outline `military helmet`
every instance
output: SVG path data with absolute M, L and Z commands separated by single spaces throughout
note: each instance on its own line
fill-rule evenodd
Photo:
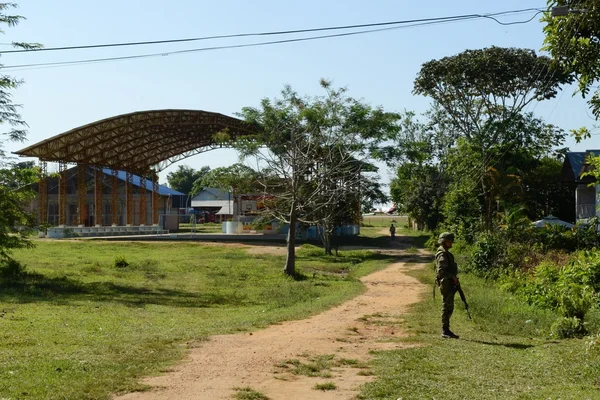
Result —
M 440 244 L 444 241 L 448 240 L 450 241 L 454 241 L 454 234 L 449 232 L 444 232 L 439 235 L 438 242 Z

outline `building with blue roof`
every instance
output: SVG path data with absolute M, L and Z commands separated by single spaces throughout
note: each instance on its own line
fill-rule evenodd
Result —
M 95 180 L 95 168 L 86 166 L 83 181 L 85 188 L 82 213 L 83 222 L 79 220 L 79 183 L 78 168 L 74 167 L 64 171 L 67 177 L 66 184 L 66 226 L 107 226 L 116 225 L 123 226 L 127 224 L 126 212 L 127 180 L 127 172 L 117 170 L 113 175 L 113 170 L 104 168 L 99 178 L 102 185 L 101 205 L 102 209 L 102 221 L 94 221 L 96 203 Z M 151 179 L 144 179 L 137 175 L 131 173 L 133 225 L 152 225 L 152 193 L 153 185 Z M 159 215 L 170 214 L 177 214 L 180 207 L 184 207 L 187 200 L 187 195 L 163 185 L 158 185 L 157 198 Z M 60 179 L 56 176 L 51 176 L 46 179 L 47 193 L 47 221 L 49 225 L 59 225 L 59 185 Z M 39 198 L 31 204 L 31 211 L 39 210 Z M 139 215 L 145 207 L 145 216 Z M 115 197 L 113 199 L 113 188 L 116 188 Z M 34 187 L 39 192 L 39 184 Z M 146 206 L 142 206 L 145 200 Z

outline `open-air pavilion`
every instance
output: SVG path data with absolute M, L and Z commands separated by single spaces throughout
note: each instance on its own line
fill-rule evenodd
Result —
M 158 226 L 159 220 L 158 203 L 158 173 L 177 161 L 214 149 L 225 146 L 229 142 L 254 132 L 253 127 L 241 120 L 221 114 L 198 110 L 155 110 L 130 113 L 109 118 L 88 124 L 50 138 L 15 152 L 21 156 L 38 158 L 40 168 L 39 197 L 38 201 L 39 221 L 42 225 L 48 223 L 48 162 L 58 163 L 59 184 L 58 191 L 58 225 L 62 228 L 67 228 L 67 170 L 74 165 L 78 168 L 77 181 L 77 227 L 84 227 L 88 205 L 85 197 L 89 189 L 84 178 L 91 167 L 94 171 L 93 220 L 95 224 L 91 231 L 105 232 L 102 222 L 107 220 L 103 214 L 110 214 L 111 228 L 119 225 L 116 212 L 118 205 L 118 171 L 126 171 L 125 198 L 125 226 L 148 226 L 148 216 L 151 220 L 149 226 Z M 103 206 L 103 181 L 107 169 L 112 170 L 112 181 L 111 200 L 108 206 Z M 136 174 L 141 182 L 136 182 L 137 186 L 152 188 L 149 199 L 144 195 L 138 197 L 139 204 L 134 208 L 133 178 Z M 134 218 L 134 210 L 139 214 Z M 147 212 L 149 205 L 152 212 Z

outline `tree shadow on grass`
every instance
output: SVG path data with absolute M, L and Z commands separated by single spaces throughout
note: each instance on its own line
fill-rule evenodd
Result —
M 245 296 L 238 294 L 234 291 L 222 293 L 197 293 L 165 288 L 147 288 L 118 284 L 111 282 L 95 282 L 87 283 L 65 277 L 48 277 L 38 273 L 24 272 L 16 276 L 6 277 L 0 277 L 0 301 L 17 301 L 23 303 L 44 302 L 61 303 L 65 304 L 74 301 L 93 301 L 119 303 L 133 307 L 143 307 L 148 304 L 178 307 L 203 308 L 215 306 L 237 306 L 249 304 Z
M 487 341 L 478 340 L 470 339 L 465 339 L 465 341 L 466 341 L 479 344 L 495 346 L 500 346 L 519 350 L 523 350 L 531 348 L 536 346 L 530 344 L 514 343 L 489 342 Z

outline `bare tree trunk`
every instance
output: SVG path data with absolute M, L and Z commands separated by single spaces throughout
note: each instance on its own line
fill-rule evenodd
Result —
M 323 240 L 324 248 L 326 256 L 327 255 L 332 255 L 331 236 L 330 232 L 326 229 L 324 227 Z
M 287 243 L 287 255 L 285 267 L 284 271 L 286 275 L 293 276 L 296 274 L 295 269 L 295 253 L 296 231 L 297 216 L 296 211 L 296 206 L 294 202 L 291 208 L 289 221 L 290 220 L 288 232 Z

